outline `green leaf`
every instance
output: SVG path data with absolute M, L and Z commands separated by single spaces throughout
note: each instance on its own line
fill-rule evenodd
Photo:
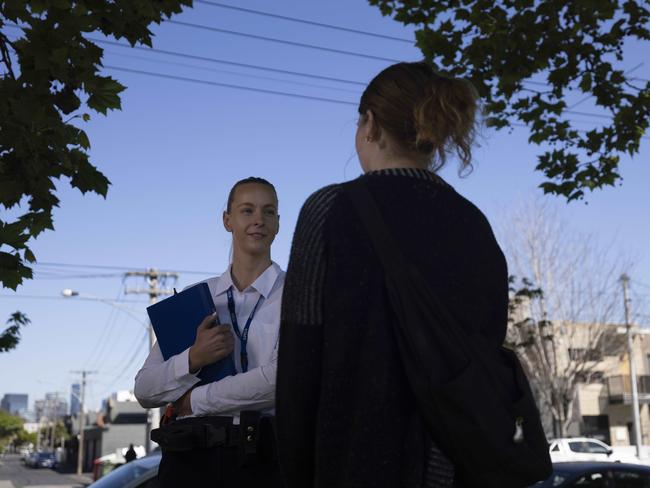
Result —
M 30 249 L 26 248 L 24 251 L 24 256 L 23 254 L 25 261 L 26 261 L 30 263 L 34 263 L 36 262 L 36 258 L 32 251 Z
M 86 90 L 90 95 L 87 101 L 88 106 L 96 111 L 105 115 L 108 110 L 121 109 L 121 103 L 118 95 L 126 88 L 110 77 L 97 77 L 85 83 Z
M 0 251 L 0 283 L 4 287 L 16 290 L 18 286 L 22 283 L 24 279 L 32 279 L 32 270 L 23 264 L 22 260 L 18 254 L 12 254 Z
M 30 323 L 29 318 L 24 314 L 20 312 L 14 312 L 7 321 L 8 327 L 0 335 L 0 352 L 6 352 L 16 347 L 20 340 L 20 329 Z M 0 437 L 6 434 L 7 430 L 16 429 L 19 424 L 22 429 L 22 419 L 17 419 L 21 423 L 17 423 L 12 427 L 8 429 L 6 419 L 1 418 L 2 415 L 6 415 L 4 412 L 0 411 Z
M 55 104 L 65 115 L 72 113 L 80 107 L 81 101 L 76 95 L 74 91 L 70 86 L 54 96 Z
M 80 164 L 77 170 L 71 178 L 71 185 L 79 190 L 83 193 L 89 192 L 93 192 L 106 197 L 110 183 L 110 181 L 96 168 L 88 163 Z
M 78 135 L 78 142 L 81 147 L 85 149 L 89 149 L 90 147 L 90 142 L 85 132 L 81 130 L 79 130 Z

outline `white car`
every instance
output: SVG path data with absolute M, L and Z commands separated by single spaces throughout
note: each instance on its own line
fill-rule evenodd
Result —
M 642 462 L 638 457 L 625 452 L 618 451 L 601 441 L 596 439 L 583 437 L 578 437 L 574 438 L 564 438 L 551 440 L 549 447 L 552 462 L 596 461 L 615 462 L 620 462 L 638 464 L 647 464 L 647 462 Z

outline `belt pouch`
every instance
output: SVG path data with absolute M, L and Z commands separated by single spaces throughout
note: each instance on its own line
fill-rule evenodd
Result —
M 257 463 L 258 459 L 258 454 L 260 431 L 260 412 L 256 411 L 242 411 L 240 414 L 240 428 L 239 451 L 239 462 L 241 466 L 248 466 Z

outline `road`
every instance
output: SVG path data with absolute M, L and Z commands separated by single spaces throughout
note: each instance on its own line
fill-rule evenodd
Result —
M 62 474 L 50 469 L 37 469 L 27 468 L 22 464 L 18 455 L 6 455 L 0 458 L 0 488 L 79 488 L 89 485 L 90 479 L 86 476 L 80 478 L 73 474 Z

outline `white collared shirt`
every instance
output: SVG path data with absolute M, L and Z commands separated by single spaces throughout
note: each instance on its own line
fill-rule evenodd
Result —
M 241 292 L 233 284 L 229 267 L 221 276 L 205 280 L 209 287 L 221 324 L 231 323 L 227 300 L 227 290 L 232 287 L 236 314 L 240 330 L 243 328 L 258 300 L 263 297 L 250 326 L 247 345 L 248 371 L 242 373 L 240 357 L 240 341 L 234 333 L 235 343 L 233 354 L 237 374 L 218 381 L 197 387 L 192 391 L 191 398 L 192 411 L 195 416 L 208 415 L 232 415 L 238 424 L 238 413 L 243 410 L 256 410 L 272 414 L 275 402 L 275 393 L 280 315 L 285 272 L 274 262 L 247 288 Z M 134 392 L 141 405 L 146 408 L 160 407 L 175 401 L 201 380 L 197 375 L 189 372 L 189 348 L 165 361 L 156 343 L 136 376 Z

